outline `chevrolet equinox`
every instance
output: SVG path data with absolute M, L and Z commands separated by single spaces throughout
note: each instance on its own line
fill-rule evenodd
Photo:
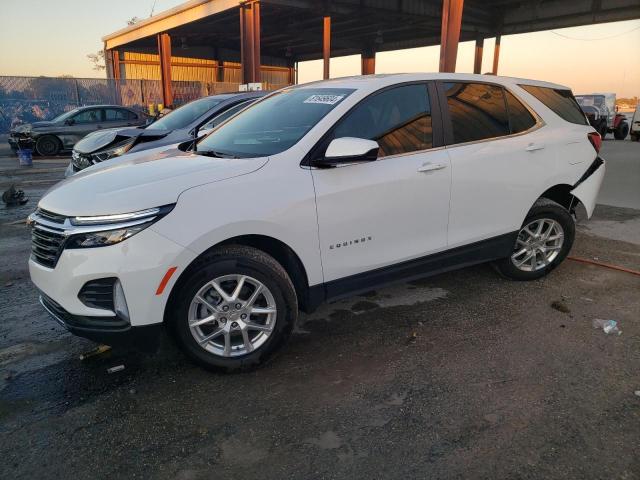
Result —
M 565 259 L 574 241 L 576 216 L 591 216 L 606 167 L 598 153 L 602 140 L 587 121 L 569 88 L 557 84 L 505 77 L 445 73 L 360 76 L 293 86 L 270 94 L 221 124 L 197 143 L 129 155 L 102 165 L 95 165 L 51 188 L 30 217 L 32 231 L 31 278 L 40 292 L 42 306 L 72 333 L 107 344 L 130 343 L 143 348 L 153 344 L 164 327 L 189 357 L 204 367 L 226 370 L 244 369 L 260 364 L 278 349 L 291 333 L 299 311 L 311 312 L 318 304 L 394 282 L 422 277 L 482 262 L 493 262 L 500 273 L 515 280 L 533 280 L 548 274 Z

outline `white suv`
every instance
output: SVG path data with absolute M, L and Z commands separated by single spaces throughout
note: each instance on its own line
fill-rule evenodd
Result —
M 273 353 L 290 334 L 299 310 L 312 311 L 319 303 L 401 280 L 411 279 L 492 260 L 503 275 L 520 280 L 536 279 L 552 271 L 567 255 L 574 239 L 574 217 L 579 210 L 591 216 L 606 167 L 598 155 L 600 137 L 588 124 L 568 87 L 530 80 L 463 74 L 403 74 L 346 78 L 295 86 L 271 94 L 225 122 L 197 144 L 157 153 L 140 152 L 87 170 L 57 185 L 43 197 L 31 219 L 33 238 L 30 272 L 45 308 L 72 333 L 106 343 L 131 342 L 141 347 L 152 345 L 164 326 L 191 358 L 203 366 L 228 370 L 255 366 Z

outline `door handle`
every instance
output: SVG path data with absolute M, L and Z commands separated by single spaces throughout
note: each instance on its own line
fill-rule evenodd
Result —
M 538 150 L 544 149 L 545 147 L 545 145 L 541 144 L 530 143 L 525 149 L 526 151 L 531 152 Z
M 439 170 L 446 168 L 448 166 L 445 164 L 440 164 L 428 162 L 426 162 L 419 167 L 417 171 L 420 172 L 427 172 Z

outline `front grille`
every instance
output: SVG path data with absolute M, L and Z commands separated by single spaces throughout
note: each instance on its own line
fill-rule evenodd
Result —
M 63 249 L 66 238 L 61 229 L 59 232 L 52 228 L 42 226 L 35 222 L 32 231 L 32 258 L 38 263 L 49 268 L 54 268 Z
M 79 292 L 78 297 L 83 304 L 91 308 L 95 308 L 114 311 L 113 288 L 116 280 L 115 276 L 110 278 L 104 278 L 90 281 L 86 283 Z

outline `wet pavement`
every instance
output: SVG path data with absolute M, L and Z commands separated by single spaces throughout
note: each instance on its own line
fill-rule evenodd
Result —
M 640 276 L 568 260 L 544 280 L 526 283 L 503 280 L 487 264 L 384 289 L 321 307 L 315 314 L 303 317 L 286 349 L 256 372 L 232 375 L 211 374 L 191 365 L 168 339 L 155 356 L 117 350 L 82 362 L 78 357 L 96 345 L 67 333 L 44 313 L 28 277 L 29 233 L 22 222 L 46 189 L 61 177 L 67 158 L 35 161 L 43 171 L 26 174 L 11 172 L 12 159 L 0 158 L 0 185 L 16 181 L 32 200 L 24 207 L 0 210 L 0 478 L 84 478 L 240 479 L 421 478 L 640 479 Z M 580 226 L 572 255 L 640 271 L 640 209 L 598 206 L 593 221 Z M 607 335 L 591 326 L 594 318 L 617 320 L 622 335 Z M 640 143 L 625 142 L 619 149 L 640 159 Z M 106 369 L 122 364 L 126 369 L 109 375 Z M 606 176 L 620 174 L 611 164 Z

